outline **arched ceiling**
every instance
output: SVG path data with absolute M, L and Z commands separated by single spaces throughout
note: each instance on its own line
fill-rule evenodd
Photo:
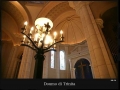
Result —
M 18 9 L 12 4 L 8 1 L 3 1 L 2 4 L 2 10 L 3 10 L 9 14 L 16 22 L 19 28 L 21 28 L 23 25 L 23 23 L 25 20 L 23 16 L 19 10 L 20 9 Z M 8 7 L 9 7 L 9 8 L 8 9 Z
M 11 41 L 11 40 L 7 34 L 3 31 L 2 30 L 2 35 L 1 40 L 6 41 Z
M 3 30 L 1 31 L 5 33 L 2 33 L 2 40 L 4 40 L 9 41 L 7 39 L 11 40 L 14 44 L 14 45 L 18 45 L 20 43 L 21 35 L 22 34 L 19 34 L 17 30 L 18 30 L 18 27 L 15 21 L 9 14 L 4 11 L 2 11 L 2 25 L 1 23 L 2 27 L 1 29 Z M 7 22 L 10 21 L 10 23 Z M 7 38 L 6 39 L 6 37 L 7 37 Z
M 60 37 L 59 33 L 61 29 L 63 30 L 64 34 L 64 42 L 61 44 L 72 44 L 79 43 L 84 40 L 85 40 L 85 38 L 82 30 L 82 26 L 79 16 L 77 15 L 76 14 L 75 10 L 68 5 L 70 4 L 66 1 L 62 2 L 58 2 L 60 3 L 56 2 L 58 3 L 54 6 L 54 4 L 51 9 L 49 7 L 49 11 L 47 11 L 48 13 L 44 14 L 45 16 L 46 17 L 52 20 L 54 25 L 52 31 L 51 29 L 51 34 L 55 31 L 59 32 L 58 33 L 57 40 L 61 39 L 60 38 Z M 50 2 L 49 5 L 50 7 Z M 38 16 L 40 16 L 39 14 Z M 52 3 L 51 4 L 52 6 Z M 47 5 L 46 6 L 47 8 Z M 44 10 L 46 11 L 45 9 Z
M 1 18 L 2 16 L 2 25 L 1 23 L 2 27 L 2 33 L 3 31 L 2 36 L 2 40 L 6 40 L 6 41 L 10 40 L 12 41 L 14 45 L 19 45 L 20 43 L 20 39 L 21 41 L 22 35 L 20 34 L 21 30 L 22 25 L 23 27 L 23 22 L 24 22 L 26 18 L 28 21 L 28 17 L 25 11 L 20 4 L 16 1 L 10 2 L 12 1 L 2 1 L 1 12 L 2 14 Z
M 67 2 L 63 2 L 61 3 L 60 3 L 54 7 L 47 13 L 46 17 L 52 20 L 53 21 L 60 15 L 71 10 L 73 10 L 69 5 L 69 3 Z
M 78 43 L 86 39 L 85 38 L 83 31 L 84 33 L 82 26 L 80 17 L 77 15 L 75 10 L 69 6 L 69 2 L 67 1 L 48 1 L 50 2 L 43 1 L 45 2 L 39 1 L 22 1 L 16 2 L 20 4 L 19 5 L 15 4 L 16 1 L 12 1 L 12 3 L 8 1 L 4 1 L 3 3 L 2 1 L 2 10 L 9 14 L 14 20 L 16 23 L 18 30 L 14 31 L 14 30 L 10 32 L 15 33 L 19 32 L 19 34 L 16 34 L 17 37 L 18 35 L 21 39 L 22 38 L 22 34 L 20 37 L 20 32 L 20 28 L 23 27 L 23 24 L 25 20 L 28 20 L 28 23 L 30 23 L 34 24 L 35 19 L 41 17 L 45 17 L 50 18 L 53 22 L 53 29 L 51 30 L 51 34 L 55 31 L 57 31 L 59 33 L 61 29 L 62 29 L 64 33 L 65 41 L 63 44 L 73 44 Z M 112 6 L 111 3 L 103 2 L 102 2 L 99 4 L 98 2 L 94 2 L 92 3 L 91 3 L 90 7 L 94 16 L 96 17 L 101 16 L 99 15 L 106 10 L 103 8 L 102 7 L 102 5 L 106 6 L 108 3 L 109 5 L 106 9 L 111 6 Z M 60 39 L 59 34 L 57 39 Z M 24 13 L 21 12 L 25 11 L 24 12 Z M 27 13 L 26 14 L 26 15 L 23 14 Z M 18 6 L 21 6 L 21 8 L 20 7 Z M 12 22 L 7 22 L 10 23 Z M 99 8 L 100 6 L 101 8 Z M 3 36 L 5 36 L 4 34 Z
M 82 28 L 82 24 L 80 18 L 76 15 L 71 16 L 67 17 L 62 21 L 54 28 L 52 32 L 57 31 L 59 34 L 60 30 L 63 30 L 64 33 L 63 34 L 65 38 L 64 37 L 65 42 L 62 43 L 65 44 L 74 44 L 82 42 L 82 41 L 86 39 L 85 38 Z M 60 36 L 58 34 L 58 40 Z

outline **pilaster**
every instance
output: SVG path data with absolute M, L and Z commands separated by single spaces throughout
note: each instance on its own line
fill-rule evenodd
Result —
M 95 78 L 116 78 L 115 71 L 114 73 L 113 67 L 111 67 L 111 64 L 110 59 L 106 59 L 106 57 L 104 56 L 106 48 L 104 48 L 104 44 L 100 43 L 102 42 L 103 42 L 103 41 L 98 28 L 96 24 L 95 20 L 92 14 L 91 10 L 89 6 L 89 1 L 88 4 L 86 0 L 85 2 L 83 1 L 73 1 L 72 5 L 76 11 L 76 13 L 80 16 L 83 27 L 83 30 L 87 41 L 88 47 L 89 50 L 92 63 L 92 65 L 91 65 L 93 69 Z M 109 70 L 110 67 L 112 70 L 112 71 Z M 99 23 L 101 22 L 103 21 L 99 21 Z M 102 24 L 101 27 L 103 27 Z M 109 64 L 109 68 L 108 67 Z

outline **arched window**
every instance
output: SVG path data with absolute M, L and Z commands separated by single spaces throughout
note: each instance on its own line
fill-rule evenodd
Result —
M 65 55 L 64 51 L 60 51 L 60 70 L 65 70 Z
M 78 60 L 75 64 L 74 66 L 75 70 L 75 73 L 76 79 L 93 79 L 91 68 L 90 64 L 88 60 L 83 58 L 83 59 Z
M 54 51 L 51 51 L 51 68 L 54 68 Z

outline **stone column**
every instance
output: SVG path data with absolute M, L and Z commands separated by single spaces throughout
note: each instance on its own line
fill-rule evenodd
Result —
M 25 47 L 24 50 L 21 64 L 18 76 L 19 80 L 21 78 L 26 78 L 24 79 L 29 78 L 30 78 L 30 76 L 31 72 L 30 74 L 31 69 L 32 59 L 34 59 L 34 51 L 31 49 L 27 47 Z
M 72 74 L 71 72 L 72 77 L 70 78 L 75 79 L 76 78 L 75 73 L 75 68 L 72 68 L 71 70 Z
M 68 57 L 68 47 L 65 46 L 65 59 L 66 63 L 65 61 L 66 68 L 66 72 L 67 78 L 70 78 L 70 63 Z
M 74 60 L 70 59 L 69 58 L 70 66 L 70 77 L 71 79 L 75 79 L 75 71 L 74 64 Z
M 104 23 L 102 19 L 100 18 L 99 18 L 95 19 L 95 20 L 99 30 L 99 32 L 101 36 L 100 40 L 101 39 L 102 40 L 101 43 L 103 45 L 102 48 L 104 55 L 103 53 L 104 57 L 107 57 L 105 58 L 111 62 L 111 64 L 109 64 L 107 60 L 106 63 L 108 63 L 107 66 L 108 66 L 109 72 L 111 72 L 115 71 L 117 77 L 118 73 L 117 75 L 117 70 L 115 64 L 111 53 L 107 43 L 103 33 L 102 30 L 103 27 L 104 29 L 103 23 Z M 113 69 L 111 70 L 109 67 L 109 65 L 112 65 Z
M 8 58 L 13 55 L 12 53 L 14 52 L 11 52 L 12 50 L 15 51 L 13 49 L 13 45 L 12 41 L 2 41 L 2 43 L 1 47 L 2 45 L 1 50 L 1 77 L 4 78 L 9 78 L 7 77 L 8 73 L 7 75 L 11 61 L 12 60 Z
M 101 48 L 105 46 L 101 46 L 104 44 L 100 43 L 104 41 L 102 39 L 101 41 L 101 36 L 99 32 L 99 30 L 97 26 L 94 18 L 90 8 L 89 5 L 90 2 L 84 1 L 74 1 L 76 2 L 70 2 L 71 8 L 72 7 L 73 7 L 76 11 L 78 15 L 79 15 L 83 26 L 83 30 L 87 41 L 88 47 L 90 54 L 91 60 L 95 78 L 116 78 L 116 76 L 115 71 L 114 71 L 112 66 L 111 65 L 110 59 L 106 59 L 106 56 L 104 56 L 105 48 Z M 107 68 L 109 68 L 113 71 L 108 71 L 110 70 Z M 72 3 L 72 5 L 71 4 Z
M 69 64 L 70 72 L 70 78 L 72 78 L 72 70 L 71 59 L 69 59 L 69 62 L 70 66 Z
M 59 50 L 60 52 L 59 45 L 58 43 L 56 50 L 57 50 L 56 53 L 56 59 L 55 57 L 56 61 L 56 66 L 57 78 L 60 78 L 60 55 L 58 54 L 60 54 Z
M 34 75 L 34 71 L 35 63 L 36 59 L 35 61 L 34 57 L 36 53 L 37 52 L 33 52 L 33 55 L 31 64 L 30 68 L 31 66 L 30 73 L 30 78 L 33 79 Z
M 16 66 L 18 59 L 16 55 L 18 47 L 19 46 L 13 46 L 10 54 L 8 60 L 7 65 L 6 65 L 8 69 L 7 70 L 6 74 L 6 78 L 14 78 L 14 74 L 15 72 Z

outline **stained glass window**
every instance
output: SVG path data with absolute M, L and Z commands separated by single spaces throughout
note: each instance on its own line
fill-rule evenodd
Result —
M 54 68 L 54 51 L 51 51 L 51 68 Z
M 60 70 L 65 70 L 65 56 L 64 51 L 60 51 Z

